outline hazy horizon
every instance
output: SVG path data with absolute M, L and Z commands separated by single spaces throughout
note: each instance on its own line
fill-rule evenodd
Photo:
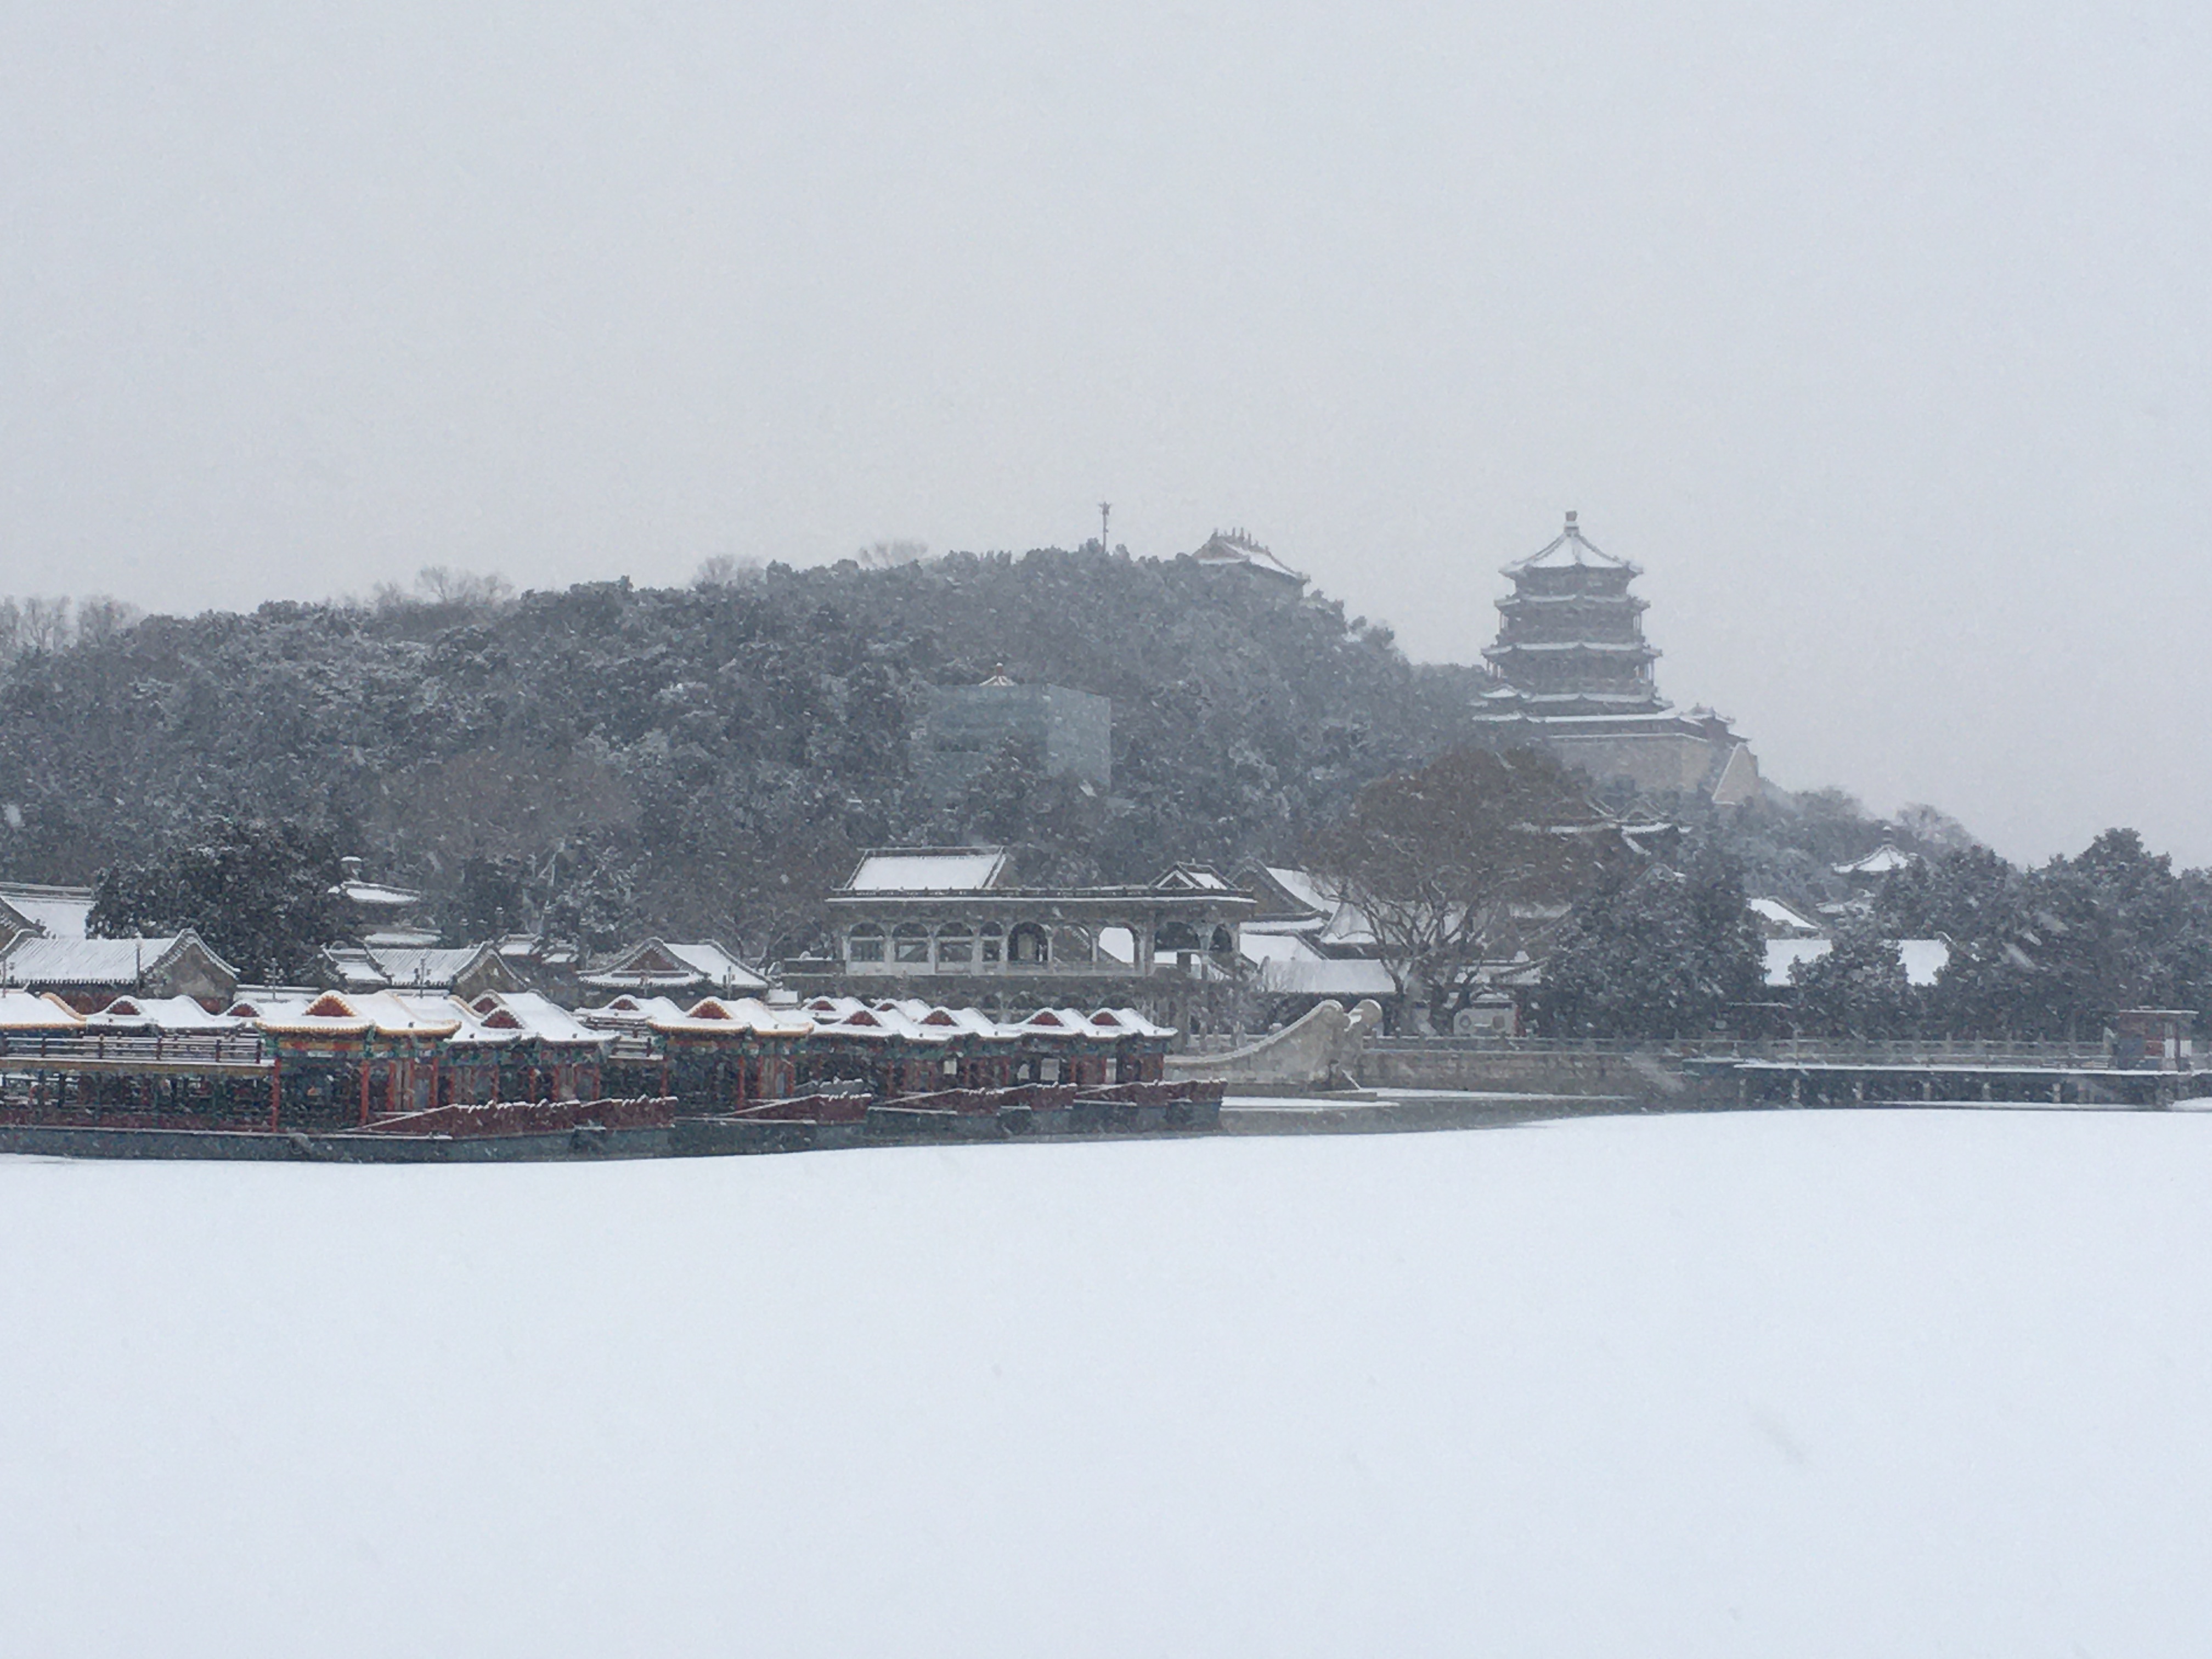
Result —
M 258 0 L 193 13 L 33 1 L 0 20 L 0 593 L 109 592 L 159 611 L 362 592 L 440 563 L 544 588 L 616 576 L 676 585 L 714 554 L 814 564 L 893 537 L 951 549 L 1080 544 L 1113 501 L 1112 541 L 1165 556 L 1239 523 L 1424 660 L 1474 660 L 1493 635 L 1500 567 L 1542 546 L 1573 507 L 1594 542 L 1639 564 L 1663 694 L 1726 711 L 1784 787 L 1844 787 L 1880 811 L 1928 801 L 2015 859 L 2036 860 L 2124 823 L 2187 864 L 2212 864 L 2194 737 L 2212 682 L 2201 539 L 2208 438 L 2205 16 L 2179 6 L 1915 6 L 1464 8 L 823 6 L 797 13 L 566 4 L 306 14 Z

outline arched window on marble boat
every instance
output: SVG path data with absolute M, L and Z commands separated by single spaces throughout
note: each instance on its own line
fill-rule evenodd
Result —
M 1197 953 L 1204 948 L 1197 931 L 1188 923 L 1171 921 L 1161 925 L 1156 931 L 1154 946 L 1156 955 L 1161 957 L 1186 953 Z
M 921 924 L 910 922 L 898 925 L 892 936 L 894 961 L 902 963 L 927 963 L 930 960 L 931 940 L 928 929 Z
M 1004 951 L 1004 930 L 998 923 L 986 922 L 979 927 L 977 941 L 979 962 L 988 964 L 997 964 L 1002 961 Z
M 1042 926 L 1033 922 L 1021 922 L 1013 927 L 1007 936 L 1007 952 L 1009 963 L 1018 966 L 1039 966 L 1049 964 L 1051 956 L 1047 931 Z
M 936 937 L 936 960 L 939 966 L 967 967 L 974 962 L 975 935 L 965 922 L 953 922 L 939 927 Z
M 846 955 L 848 961 L 856 962 L 879 963 L 885 959 L 885 936 L 881 927 L 872 923 L 864 923 L 852 928 L 848 933 Z

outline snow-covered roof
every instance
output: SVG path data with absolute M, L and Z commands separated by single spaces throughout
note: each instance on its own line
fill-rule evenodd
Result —
M 1200 564 L 1212 567 L 1240 567 L 1303 585 L 1310 578 L 1293 568 L 1241 528 L 1226 532 L 1215 530 L 1206 543 L 1191 556 Z
M 0 957 L 0 979 L 27 986 L 56 985 L 129 987 L 138 983 L 147 974 L 188 949 L 197 948 L 220 969 L 234 976 L 235 973 L 190 931 L 176 935 L 155 938 L 109 939 L 56 938 L 26 934 Z
M 1231 884 L 1217 870 L 1206 864 L 1178 863 L 1162 874 L 1154 884 L 1158 887 L 1174 890 L 1233 891 Z
M 1586 567 L 1624 570 L 1632 576 L 1641 574 L 1640 568 L 1631 562 L 1604 553 L 1584 538 L 1579 527 L 1576 512 L 1568 511 L 1561 534 L 1536 553 L 1505 568 L 1504 574 L 1510 575 L 1528 570 Z
M 325 991 L 305 1000 L 293 997 L 270 998 L 234 1005 L 234 1014 L 250 1007 L 256 1011 L 253 1022 L 265 1031 L 290 1036 L 403 1036 L 434 1040 L 453 1038 L 471 1023 L 466 1008 L 447 997 L 385 990 L 355 994 Z
M 258 1006 L 254 1018 L 264 1031 L 285 1035 L 334 1036 L 363 1035 L 374 1029 L 374 1022 L 357 1009 L 349 996 L 331 990 L 304 1001 L 269 1000 L 268 1004 Z
M 229 1014 L 211 1014 L 191 998 L 179 995 L 166 998 L 119 996 L 83 1022 L 88 1030 L 154 1030 L 166 1032 L 223 1032 L 238 1030 L 250 1022 Z
M 1764 941 L 1764 982 L 1770 988 L 1787 987 L 1790 982 L 1790 969 L 1799 963 L 1816 960 L 1833 950 L 1833 941 L 1825 938 L 1802 938 L 1799 939 L 1773 939 Z
M 448 1049 L 498 1049 L 514 1046 L 528 1035 L 515 1023 L 495 1029 L 467 1005 L 454 996 L 392 991 L 386 994 L 423 1020 L 433 1022 L 447 1019 L 459 1019 L 458 1028 L 443 1040 Z
M 1765 923 L 1801 936 L 1817 936 L 1821 931 L 1818 925 L 1779 900 L 1770 897 L 1754 897 L 1747 901 L 1747 908 Z
M 660 1020 L 679 1020 L 684 1017 L 684 1006 L 666 996 L 626 994 L 614 997 L 605 1006 L 576 1009 L 576 1016 L 582 1023 L 596 1028 L 617 1030 L 633 1030 Z
M 1370 957 L 1331 957 L 1316 949 L 1305 933 L 1262 931 L 1246 927 L 1240 938 L 1241 952 L 1261 969 L 1261 988 L 1270 994 L 1363 997 L 1387 997 L 1397 994 L 1397 987 L 1381 962 Z
M 1917 987 L 1932 986 L 1948 963 L 1950 952 L 1948 942 L 1939 938 L 1903 939 L 1897 942 L 1897 949 L 1909 983 Z
M 347 999 L 357 1012 L 370 1020 L 380 1035 L 435 1037 L 451 1036 L 463 1026 L 465 1011 L 448 999 L 427 999 L 392 991 L 378 991 Z
M 1848 876 L 1887 874 L 1909 866 L 1914 860 L 1912 855 L 1901 850 L 1892 842 L 1886 841 L 1874 852 L 1859 860 L 1832 866 L 1837 873 Z
M 893 1010 L 909 1021 L 939 1029 L 947 1029 L 994 1041 L 1011 1037 L 1013 1032 L 975 1007 L 956 1008 L 933 1005 L 916 998 L 882 1000 L 869 1006 L 878 1011 Z
M 1790 970 L 1797 962 L 1816 960 L 1833 950 L 1832 939 L 1778 939 L 1765 940 L 1765 983 L 1770 987 L 1786 987 L 1790 983 Z M 1923 988 L 1934 985 L 1949 960 L 1949 945 L 1942 939 L 1902 939 L 1893 943 L 1909 985 Z
M 16 987 L 0 987 L 0 1030 L 59 1030 L 81 1029 L 83 1018 L 50 994 L 36 993 Z
M 958 848 L 887 849 L 866 853 L 842 890 L 849 892 L 957 892 L 981 890 L 1003 885 L 1009 862 L 1008 850 L 1001 846 Z
M 451 947 L 381 946 L 356 951 L 340 948 L 325 952 L 350 988 L 447 989 L 490 951 L 481 945 Z
M 27 884 L 0 883 L 0 904 L 51 937 L 71 939 L 86 938 L 89 913 L 94 902 L 94 891 L 90 889 Z
M 1318 878 L 1304 870 L 1276 866 L 1263 866 L 1270 878 L 1296 901 L 1324 915 L 1331 915 L 1336 908 L 1336 900 L 1325 890 Z
M 1157 1024 L 1134 1008 L 1103 1008 L 1094 1011 L 1090 1017 L 1090 1024 L 1094 1031 L 1108 1035 L 1129 1035 L 1170 1038 L 1176 1035 L 1176 1028 Z
M 398 910 L 418 905 L 423 902 L 423 896 L 418 892 L 393 886 L 356 878 L 340 881 L 331 891 L 358 907 L 372 910 Z
M 491 1030 L 512 1030 L 541 1042 L 568 1045 L 601 1044 L 612 1041 L 612 1034 L 591 1028 L 540 994 L 526 991 L 485 993 L 467 1006 L 467 1010 Z
M 736 1035 L 748 1033 L 761 1036 L 799 1038 L 811 1034 L 816 1022 L 799 1010 L 773 1008 L 755 998 L 704 998 L 674 1018 L 657 1017 L 649 1023 L 656 1031 L 685 1035 Z
M 725 993 L 749 992 L 765 989 L 768 981 L 716 941 L 672 942 L 650 938 L 579 978 L 581 984 L 596 989 L 647 992 L 710 987 Z

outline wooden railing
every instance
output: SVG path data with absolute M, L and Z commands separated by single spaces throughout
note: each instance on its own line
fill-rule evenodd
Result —
M 267 1044 L 260 1034 L 161 1034 L 104 1031 L 66 1034 L 22 1032 L 0 1034 L 0 1066 L 34 1069 L 40 1060 L 76 1066 L 88 1062 L 155 1071 L 215 1067 L 266 1066 L 270 1061 Z

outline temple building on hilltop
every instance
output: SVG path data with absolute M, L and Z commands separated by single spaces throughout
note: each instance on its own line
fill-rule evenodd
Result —
M 1227 531 L 1215 530 L 1206 542 L 1191 556 L 1199 566 L 1210 571 L 1227 573 L 1247 580 L 1257 589 L 1279 598 L 1294 599 L 1303 595 L 1310 578 L 1289 565 L 1242 527 Z
M 1498 603 L 1502 622 L 1497 641 L 1484 653 L 1501 682 L 1481 698 L 1475 718 L 1487 741 L 1538 744 L 1603 786 L 1632 787 L 1638 793 L 1698 794 L 1723 805 L 1753 799 L 1761 788 L 1755 757 L 1726 718 L 1702 707 L 1679 713 L 1657 690 L 1652 668 L 1658 653 L 1644 639 L 1641 619 L 1647 603 L 1627 590 L 1641 568 L 1602 552 L 1585 538 L 1571 511 L 1561 534 L 1539 552 L 1504 568 L 1515 591 Z

